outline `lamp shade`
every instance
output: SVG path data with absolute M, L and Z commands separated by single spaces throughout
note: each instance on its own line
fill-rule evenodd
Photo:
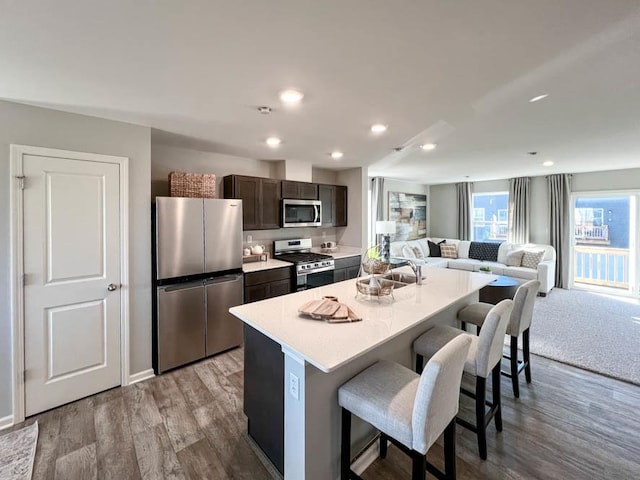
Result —
M 396 222 L 392 221 L 376 221 L 376 228 L 375 230 L 377 234 L 396 234 Z

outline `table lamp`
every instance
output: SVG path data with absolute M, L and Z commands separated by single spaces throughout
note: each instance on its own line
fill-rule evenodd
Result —
M 382 239 L 381 244 L 382 256 L 381 260 L 385 263 L 389 263 L 390 255 L 390 234 L 396 234 L 396 222 L 392 221 L 376 221 L 376 234 L 380 234 Z

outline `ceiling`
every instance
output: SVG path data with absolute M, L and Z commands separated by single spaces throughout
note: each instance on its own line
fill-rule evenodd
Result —
M 548 0 L 509 2 L 502 0 L 397 0 L 226 0 L 112 0 L 108 2 L 93 0 L 0 0 L 0 98 L 151 126 L 155 142 L 184 144 L 248 158 L 302 160 L 322 168 L 339 169 L 366 165 L 370 174 L 430 184 L 563 172 L 592 171 L 640 167 L 640 2 L 636 0 Z M 285 109 L 277 94 L 290 86 L 305 92 L 301 106 Z M 268 148 L 263 141 L 272 134 L 284 139 L 278 149 Z M 389 126 L 387 133 L 375 136 L 368 129 L 377 121 Z M 437 142 L 435 151 L 421 152 L 420 143 Z M 345 153 L 341 160 L 333 160 L 328 154 L 337 148 Z M 274 108 L 270 116 L 256 112 L 261 104 Z M 545 92 L 549 97 L 534 104 L 527 100 Z M 553 167 L 542 167 L 543 160 L 554 160 Z

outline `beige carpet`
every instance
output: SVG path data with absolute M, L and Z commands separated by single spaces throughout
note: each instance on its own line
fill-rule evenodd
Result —
M 36 422 L 31 425 L 4 435 L 0 436 L 0 480 L 27 480 L 31 479 L 37 443 L 38 433 L 38 423 Z
M 535 305 L 530 337 L 530 347 L 531 353 L 640 385 L 640 305 L 638 301 L 576 290 L 567 290 L 554 288 L 547 297 L 537 297 Z

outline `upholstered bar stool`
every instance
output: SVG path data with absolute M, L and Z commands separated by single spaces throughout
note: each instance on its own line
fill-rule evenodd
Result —
M 524 370 L 527 383 L 531 383 L 530 355 L 529 350 L 529 332 L 531 324 L 535 300 L 540 283 L 536 280 L 532 280 L 521 285 L 514 296 L 514 305 L 507 328 L 506 334 L 510 336 L 510 356 L 503 356 L 510 360 L 510 372 L 501 371 L 502 375 L 511 378 L 514 396 L 519 399 L 519 374 Z M 481 302 L 469 305 L 458 312 L 458 319 L 464 324 L 469 323 L 474 324 L 481 330 L 486 317 L 493 305 Z M 522 334 L 523 361 L 518 361 L 518 338 Z
M 460 337 L 451 341 L 433 356 L 420 376 L 406 367 L 391 362 L 381 361 L 366 369 L 339 388 L 338 397 L 342 412 L 341 480 L 360 479 L 350 468 L 351 424 L 351 414 L 356 415 L 381 431 L 380 442 L 380 456 L 385 459 L 387 451 L 387 441 L 391 441 L 412 458 L 412 480 L 425 480 L 425 469 L 440 479 L 455 479 L 455 419 L 459 405 L 459 391 L 463 367 L 472 339 Z M 426 453 L 444 431 L 445 471 L 441 471 L 426 461 Z
M 513 306 L 513 300 L 504 300 L 491 308 L 487 314 L 479 336 L 472 335 L 454 327 L 438 325 L 432 328 L 415 340 L 413 346 L 416 353 L 416 369 L 420 373 L 425 358 L 432 358 L 437 351 L 454 338 L 461 336 L 473 340 L 464 366 L 464 372 L 474 376 L 476 380 L 475 394 L 465 389 L 461 389 L 462 393 L 475 399 L 476 424 L 474 425 L 460 418 L 456 419 L 457 423 L 477 434 L 479 454 L 482 459 L 487 459 L 486 428 L 494 417 L 497 431 L 502 431 L 501 403 L 500 394 L 500 365 L 504 337 L 509 319 Z M 486 398 L 486 381 L 490 373 L 492 380 L 492 401 L 488 402 Z M 488 413 L 484 406 L 490 407 Z

